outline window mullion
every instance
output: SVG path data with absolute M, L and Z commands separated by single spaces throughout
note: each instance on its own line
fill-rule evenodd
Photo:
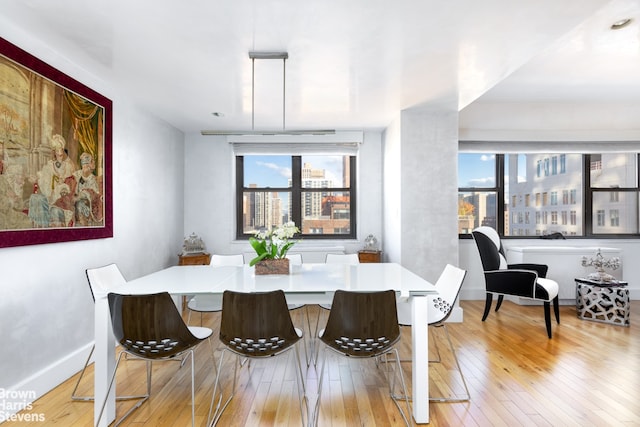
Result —
M 292 176 L 291 199 L 291 212 L 292 218 L 289 220 L 293 221 L 302 231 L 302 205 L 301 198 L 302 190 L 301 192 L 302 182 L 302 160 L 301 156 L 292 156 Z

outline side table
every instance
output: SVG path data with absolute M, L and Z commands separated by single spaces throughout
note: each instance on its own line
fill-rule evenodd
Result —
M 205 252 L 199 252 L 201 253 L 185 254 L 178 254 L 179 260 L 178 265 L 207 265 L 210 263 L 211 255 Z
M 374 251 L 362 250 L 358 252 L 359 263 L 381 263 L 382 253 L 381 251 Z
M 622 326 L 630 326 L 630 302 L 629 289 L 627 288 L 628 282 L 621 281 L 603 282 L 594 281 L 584 278 L 575 278 L 576 288 L 576 304 L 577 316 L 582 319 Z

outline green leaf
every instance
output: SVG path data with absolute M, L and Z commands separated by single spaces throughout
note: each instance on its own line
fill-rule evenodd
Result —
M 295 241 L 291 241 L 282 246 L 278 255 L 279 258 L 285 258 L 288 251 L 296 242 Z
M 267 254 L 269 253 L 265 252 L 250 261 L 249 266 L 253 266 L 259 262 L 264 259 L 269 255 Z
M 259 240 L 253 237 L 249 237 L 249 242 L 255 251 L 259 256 L 264 254 L 267 253 L 266 242 L 261 240 Z

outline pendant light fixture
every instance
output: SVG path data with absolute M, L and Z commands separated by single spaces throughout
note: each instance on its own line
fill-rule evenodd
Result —
M 206 130 L 201 131 L 201 135 L 320 135 L 335 134 L 335 130 L 328 130 L 324 129 L 316 130 L 286 130 L 286 61 L 288 58 L 288 52 L 266 51 L 268 52 L 250 51 L 249 56 L 252 62 L 252 103 L 251 107 L 252 111 L 251 126 L 251 131 L 228 131 Z M 283 77 L 282 108 L 282 130 L 278 131 L 274 130 L 255 130 L 254 126 L 255 122 L 255 61 L 258 60 L 282 60 L 283 64 Z

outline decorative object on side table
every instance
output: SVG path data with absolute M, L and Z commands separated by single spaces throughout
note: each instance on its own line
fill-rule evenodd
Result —
M 615 270 L 620 267 L 620 260 L 618 257 L 604 258 L 601 253 L 600 249 L 598 249 L 595 258 L 588 258 L 583 255 L 581 264 L 583 267 L 592 266 L 596 269 L 596 272 L 589 274 L 587 278 L 590 280 L 601 282 L 609 282 L 616 279 L 615 277 L 605 272 L 605 268 Z
M 293 222 L 289 222 L 281 226 L 271 230 L 265 230 L 257 232 L 255 236 L 250 238 L 249 242 L 255 251 L 257 256 L 250 261 L 249 266 L 255 266 L 255 274 L 259 275 L 274 274 L 289 274 L 289 261 L 286 257 L 288 251 L 297 241 L 292 239 L 296 233 L 301 232 Z
M 379 249 L 379 244 L 377 239 L 374 235 L 370 234 L 364 240 L 365 245 L 363 249 L 358 252 L 358 256 L 359 262 L 364 263 L 377 263 L 381 262 L 381 252 Z
M 182 255 L 190 254 L 194 254 L 205 253 L 206 249 L 203 240 L 194 233 L 192 233 L 189 237 L 184 239 L 182 251 Z
M 374 235 L 370 234 L 364 239 L 365 246 L 363 250 L 363 251 L 372 252 L 378 252 L 379 250 L 378 241 L 377 239 Z

